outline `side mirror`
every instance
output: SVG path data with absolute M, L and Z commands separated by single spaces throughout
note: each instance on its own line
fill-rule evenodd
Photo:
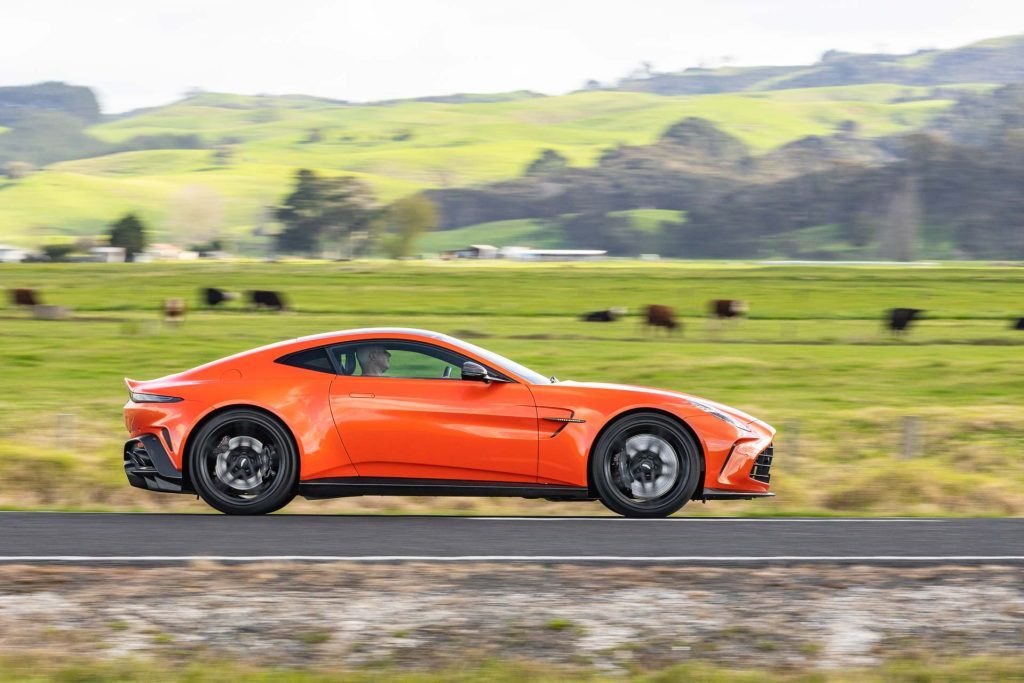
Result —
M 471 361 L 467 361 L 462 365 L 461 375 L 463 380 L 488 382 L 490 378 L 486 369 L 478 363 Z

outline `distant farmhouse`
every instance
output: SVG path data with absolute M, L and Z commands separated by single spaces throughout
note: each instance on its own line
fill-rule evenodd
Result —
M 27 258 L 29 254 L 27 250 L 17 247 L 9 245 L 0 245 L 0 263 L 14 263 L 23 261 Z
M 521 246 L 510 246 L 499 248 L 492 245 L 476 244 L 459 249 L 444 251 L 440 255 L 443 260 L 468 259 L 504 259 L 522 261 L 589 261 L 600 260 L 607 256 L 607 250 L 585 249 L 537 249 Z

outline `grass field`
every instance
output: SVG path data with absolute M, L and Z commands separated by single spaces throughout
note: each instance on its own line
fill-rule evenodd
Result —
M 0 481 L 0 506 L 205 509 L 193 500 L 129 490 L 121 472 L 121 406 L 126 395 L 121 377 L 154 378 L 271 341 L 330 330 L 373 325 L 418 326 L 462 336 L 559 378 L 642 384 L 687 391 L 745 409 L 780 428 L 774 500 L 687 506 L 686 514 L 1024 514 L 1024 467 L 1019 456 L 1024 440 L 1024 334 L 1009 329 L 1009 317 L 1024 315 L 1020 299 L 1024 268 L 961 264 L 932 267 L 777 267 L 739 263 L 615 262 L 580 264 L 436 263 L 254 263 L 0 266 L 0 286 L 39 288 L 46 302 L 73 307 L 74 320 L 41 322 L 11 308 L 0 311 Z M 281 315 L 232 310 L 191 312 L 181 328 L 163 328 L 156 315 L 162 298 L 184 296 L 192 302 L 201 286 L 279 289 L 289 297 L 294 311 Z M 490 500 L 368 498 L 294 506 L 298 510 L 602 512 L 600 506 Z M 634 316 L 613 325 L 579 323 L 583 311 L 621 304 L 635 312 L 648 302 L 673 305 L 684 318 L 685 334 L 674 338 L 645 335 Z M 894 339 L 880 328 L 881 311 L 895 305 L 926 309 L 929 317 L 904 338 Z M 751 317 L 734 325 L 712 325 L 703 318 L 707 300 L 730 297 L 750 301 Z M 919 418 L 919 454 L 905 459 L 902 432 L 905 416 Z
M 952 104 L 950 99 L 929 99 L 931 89 L 883 85 L 678 97 L 622 92 L 582 92 L 558 97 L 518 98 L 489 103 L 449 104 L 410 101 L 390 104 L 348 105 L 302 97 L 249 97 L 208 93 L 96 126 L 88 132 L 115 144 L 143 134 L 197 134 L 209 145 L 228 144 L 234 152 L 229 164 L 217 165 L 210 150 L 156 150 L 128 152 L 55 164 L 20 181 L 0 181 L 0 241 L 31 245 L 64 236 L 101 234 L 108 223 L 130 209 L 141 213 L 161 240 L 171 239 L 166 222 L 177 192 L 192 185 L 207 186 L 223 196 L 225 232 L 237 235 L 257 225 L 263 207 L 276 205 L 287 192 L 296 168 L 309 167 L 327 174 L 354 174 L 371 184 L 382 199 L 389 200 L 426 188 L 466 185 L 516 177 L 543 148 L 558 149 L 576 165 L 592 165 L 603 150 L 622 144 L 651 144 L 670 124 L 691 116 L 706 118 L 761 152 L 805 136 L 831 134 L 842 121 L 855 120 L 868 137 L 919 128 Z
M 7 674 L 0 673 L 0 679 L 28 683 L 60 682 L 116 683 L 143 679 L 154 682 L 227 683 L 241 679 L 258 683 L 370 683 L 385 678 L 396 683 L 518 683 L 522 681 L 596 683 L 619 681 L 642 683 L 669 683 L 677 681 L 700 681 L 706 683 L 917 683 L 925 682 L 972 683 L 979 681 L 1015 681 L 1024 676 L 1024 665 L 1019 659 L 979 657 L 944 661 L 899 660 L 868 667 L 823 671 L 794 669 L 769 671 L 756 668 L 742 669 L 695 663 L 654 670 L 638 669 L 630 674 L 600 673 L 591 668 L 561 666 L 512 660 L 477 663 L 441 671 L 421 672 L 398 669 L 367 668 L 360 670 L 301 670 L 282 668 L 260 668 L 218 658 L 200 659 L 170 667 L 163 663 L 128 659 L 111 662 L 77 659 L 41 654 L 0 659 Z

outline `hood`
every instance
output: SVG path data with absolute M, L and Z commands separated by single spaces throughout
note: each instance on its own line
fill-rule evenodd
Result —
M 704 398 L 686 393 L 649 387 L 611 383 L 589 382 L 579 382 L 570 380 L 558 383 L 562 385 L 612 391 L 630 392 L 643 395 L 679 399 L 690 402 L 696 402 L 725 413 L 745 425 L 755 422 L 756 418 L 738 409 Z

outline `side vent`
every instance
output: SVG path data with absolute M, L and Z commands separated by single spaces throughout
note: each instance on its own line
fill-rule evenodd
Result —
M 770 473 L 774 452 L 774 445 L 772 443 L 757 456 L 750 475 L 752 479 L 765 483 L 770 483 Z

